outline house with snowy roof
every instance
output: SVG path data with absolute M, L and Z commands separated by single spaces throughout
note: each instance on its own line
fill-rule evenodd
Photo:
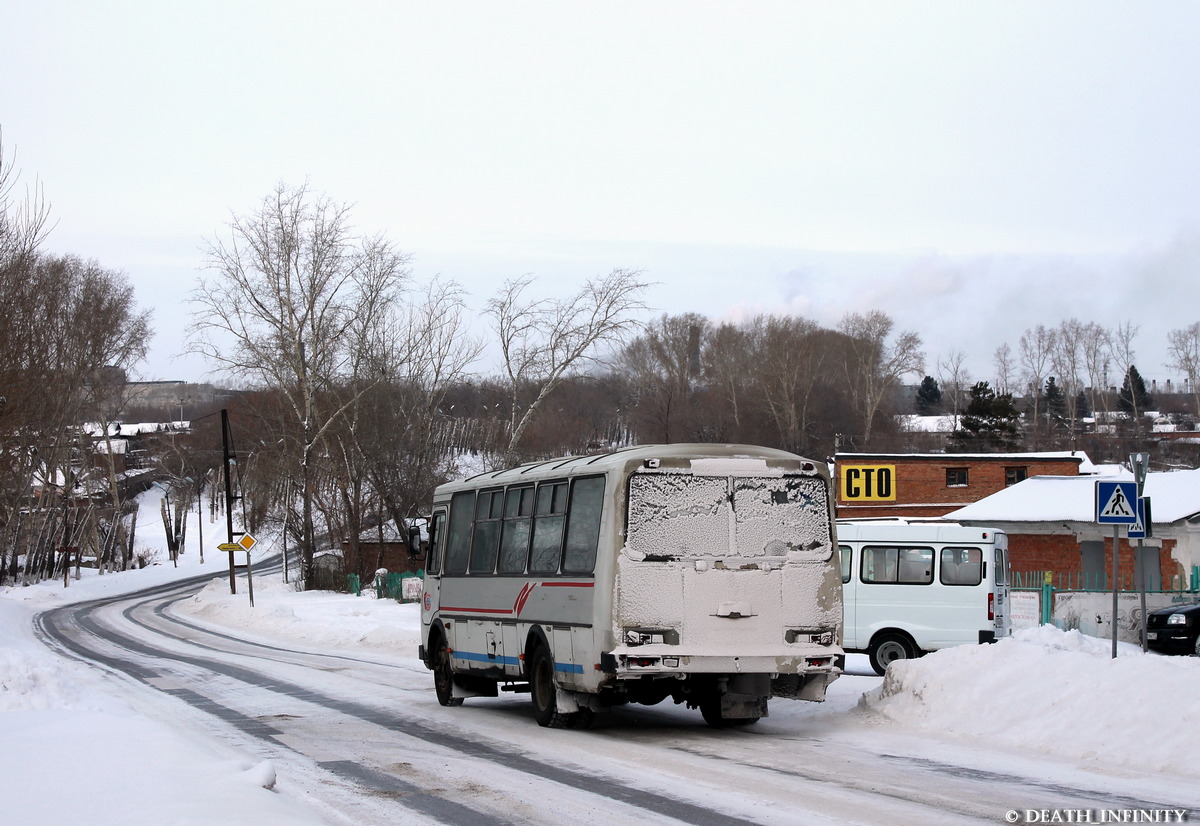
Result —
M 1079 574 L 1083 582 L 1108 583 L 1110 578 L 1113 527 L 1096 523 L 1095 484 L 1098 479 L 1133 481 L 1129 470 L 1107 468 L 1102 476 L 1034 476 L 946 514 L 944 518 L 969 525 L 988 526 L 1005 531 L 1009 537 L 1010 566 L 1014 572 L 1035 571 Z M 1119 566 L 1123 587 L 1136 587 L 1135 570 L 1143 577 L 1148 590 L 1189 588 L 1200 561 L 1200 469 L 1148 473 L 1142 494 L 1150 498 L 1152 537 L 1141 541 L 1144 549 L 1138 558 L 1136 539 L 1131 543 L 1119 529 Z

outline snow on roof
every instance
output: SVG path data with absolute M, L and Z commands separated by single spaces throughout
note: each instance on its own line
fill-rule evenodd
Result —
M 905 458 L 947 462 L 966 460 L 992 460 L 997 461 L 1042 460 L 1046 461 L 1061 460 L 1066 461 L 1079 460 L 1079 474 L 1084 475 L 1095 475 L 1101 473 L 1100 468 L 1106 466 L 1094 465 L 1084 451 L 1074 451 L 1057 451 L 990 453 L 891 453 L 883 454 L 859 453 L 848 451 L 839 453 L 833 458 L 844 462 L 850 459 L 885 458 Z
M 945 515 L 947 519 L 976 522 L 1043 522 L 1050 521 L 1095 522 L 1095 483 L 1098 477 L 1035 476 Z M 1156 524 L 1169 524 L 1200 514 L 1200 470 L 1148 473 L 1143 494 L 1152 499 L 1152 521 Z M 1133 475 L 1122 467 L 1119 472 L 1106 474 L 1107 479 L 1132 481 Z

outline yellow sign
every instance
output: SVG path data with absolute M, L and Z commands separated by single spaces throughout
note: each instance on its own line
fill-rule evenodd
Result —
M 222 543 L 218 545 L 218 550 L 224 552 L 234 552 L 243 550 L 239 544 L 235 543 Z
M 251 535 L 247 533 L 242 536 L 237 542 L 241 550 L 249 551 L 257 544 L 257 540 Z
M 843 501 L 896 501 L 896 465 L 843 465 L 839 467 L 840 497 Z

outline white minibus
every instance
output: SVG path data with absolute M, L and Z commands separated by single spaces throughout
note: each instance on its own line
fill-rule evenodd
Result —
M 600 455 L 562 458 L 489 473 L 439 487 L 434 495 L 431 546 L 423 586 L 421 659 L 433 672 L 438 702 L 451 707 L 472 696 L 497 696 L 498 690 L 531 693 L 537 723 L 554 727 L 584 725 L 594 712 L 625 703 L 655 704 L 668 698 L 700 710 L 710 726 L 752 722 L 767 714 L 767 699 L 778 695 L 819 702 L 838 673 L 842 590 L 834 548 L 832 495 L 827 465 L 782 451 L 741 445 L 675 444 L 631 447 Z
M 844 610 L 843 646 L 848 652 L 868 653 L 873 670 L 882 675 L 889 663 L 950 646 L 991 642 L 1010 633 L 1007 534 L 990 528 L 920 520 L 884 519 L 880 520 L 839 520 L 836 527 L 840 551 Z

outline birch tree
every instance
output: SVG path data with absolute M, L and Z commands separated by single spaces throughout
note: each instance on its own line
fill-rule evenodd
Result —
M 1019 344 L 1020 369 L 1029 402 L 1034 435 L 1034 450 L 1038 449 L 1041 430 L 1041 400 L 1044 386 L 1050 373 L 1056 338 L 1056 331 L 1039 324 L 1034 328 L 1027 329 L 1022 335 Z
M 310 588 L 314 548 L 314 459 L 318 445 L 367 390 L 384 380 L 390 353 L 382 346 L 410 278 L 409 259 L 382 236 L 359 238 L 352 233 L 349 207 L 310 192 L 307 186 L 289 187 L 282 183 L 248 215 L 232 217 L 225 232 L 206 242 L 207 272 L 191 298 L 198 312 L 190 333 L 190 346 L 231 376 L 279 389 L 287 412 L 287 424 L 300 474 L 302 575 Z
M 534 280 L 531 275 L 510 279 L 487 304 L 485 311 L 492 320 L 501 352 L 504 380 L 509 396 L 509 421 L 505 460 L 510 463 L 516 459 L 522 437 L 545 400 L 570 372 L 594 360 L 602 346 L 615 344 L 641 325 L 636 316 L 646 309 L 642 296 L 648 284 L 637 270 L 614 269 L 608 275 L 590 278 L 579 291 L 565 299 L 527 299 L 524 294 Z
M 1168 361 L 1166 366 L 1178 370 L 1184 374 L 1193 397 L 1197 417 L 1200 418 L 1200 321 L 1183 328 L 1168 331 Z
M 872 311 L 866 314 L 850 313 L 839 324 L 838 330 L 850 338 L 848 355 L 844 367 L 848 389 L 861 417 L 863 444 L 869 443 L 874 419 L 888 392 L 908 374 L 920 374 L 924 369 L 925 359 L 919 334 L 909 331 L 900 333 L 889 342 L 894 323 L 890 316 L 880 311 Z

